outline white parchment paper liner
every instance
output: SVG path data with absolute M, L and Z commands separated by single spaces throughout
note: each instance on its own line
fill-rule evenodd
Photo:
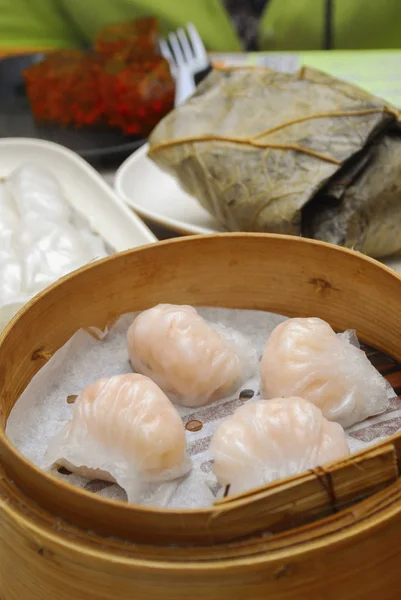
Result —
M 24 456 L 43 469 L 48 440 L 59 432 L 72 415 L 73 405 L 66 402 L 67 396 L 77 394 L 88 384 L 97 379 L 131 371 L 126 344 L 126 332 L 136 313 L 124 315 L 104 333 L 96 329 L 80 330 L 51 358 L 32 380 L 13 408 L 7 423 L 7 436 Z M 255 375 L 229 397 L 202 408 L 192 409 L 176 406 L 184 423 L 196 420 L 203 424 L 199 431 L 186 431 L 188 453 L 192 459 L 193 467 L 189 475 L 171 482 L 151 484 L 144 488 L 137 502 L 146 506 L 174 508 L 198 508 L 210 505 L 223 493 L 212 472 L 212 462 L 208 451 L 211 438 L 220 422 L 245 401 L 251 402 L 259 398 L 259 376 Z M 234 328 L 248 338 L 260 358 L 267 338 L 276 325 L 283 321 L 285 317 L 267 312 L 216 308 L 199 308 L 199 313 L 209 321 Z M 401 429 L 401 402 L 389 385 L 389 407 L 386 412 L 354 426 L 347 431 L 347 438 L 352 453 L 372 445 Z M 54 476 L 108 498 L 126 500 L 125 492 L 117 485 L 94 481 L 90 482 L 74 474 L 64 475 L 52 470 Z M 240 392 L 246 388 L 254 391 L 253 398 L 245 400 L 239 398 Z

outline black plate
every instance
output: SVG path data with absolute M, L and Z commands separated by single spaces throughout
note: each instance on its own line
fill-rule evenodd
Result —
M 33 118 L 25 91 L 25 87 L 22 73 L 27 67 L 43 59 L 43 54 L 31 54 L 20 56 L 11 56 L 0 61 L 0 137 L 25 137 L 42 139 L 58 143 L 69 148 L 85 158 L 90 159 L 102 159 L 123 158 L 144 144 L 147 140 L 134 136 L 124 135 L 120 130 L 106 127 L 89 129 L 77 129 L 48 124 L 39 124 Z

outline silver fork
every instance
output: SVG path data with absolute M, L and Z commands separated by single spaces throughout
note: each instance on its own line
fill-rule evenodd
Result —
M 210 63 L 208 56 L 203 43 L 194 25 L 190 22 L 185 29 L 181 28 L 175 32 L 169 34 L 168 41 L 163 39 L 159 41 L 161 54 L 169 62 L 172 75 L 176 80 L 175 106 L 177 106 L 186 100 L 195 90 L 195 75 L 201 71 L 206 70 Z

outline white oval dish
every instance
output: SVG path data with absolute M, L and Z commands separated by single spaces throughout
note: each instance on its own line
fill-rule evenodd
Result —
M 45 168 L 52 172 L 60 184 L 68 201 L 86 218 L 93 229 L 116 251 L 120 251 L 158 241 L 147 227 L 119 198 L 114 191 L 91 165 L 72 151 L 56 143 L 28 138 L 6 138 L 0 140 L 0 177 L 5 177 L 22 164 L 28 162 Z
M 138 214 L 163 226 L 185 234 L 208 234 L 220 232 L 224 230 L 209 213 L 201 207 L 197 200 L 185 192 L 179 185 L 174 178 L 161 170 L 147 157 L 148 143 L 136 151 L 121 165 L 116 174 L 115 181 L 115 189 L 117 193 L 127 205 L 134 209 Z
M 121 251 L 155 242 L 158 240 L 137 215 L 126 206 L 98 172 L 83 159 L 72 151 L 58 144 L 42 140 L 23 138 L 0 138 L 0 178 L 5 178 L 24 163 L 43 168 L 52 173 L 60 185 L 64 197 L 79 213 L 85 217 L 91 229 L 98 234 L 112 250 Z M 31 296 L 24 294 L 10 302 L 3 300 L 0 288 L 0 331 Z M 3 280 L 3 284 L 7 285 L 7 281 Z

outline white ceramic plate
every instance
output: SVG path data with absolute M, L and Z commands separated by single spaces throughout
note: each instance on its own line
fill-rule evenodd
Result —
M 66 197 L 77 210 L 86 217 L 93 229 L 113 248 L 117 251 L 121 251 L 134 247 L 155 242 L 156 238 L 146 226 L 120 199 L 113 190 L 93 168 L 86 161 L 70 150 L 58 144 L 46 141 L 26 138 L 6 138 L 0 140 L 0 177 L 6 176 L 21 164 L 28 162 L 44 167 L 51 171 L 60 183 Z
M 163 226 L 182 233 L 195 234 L 207 234 L 224 231 L 214 218 L 205 210 L 199 204 L 193 197 L 184 192 L 174 178 L 161 170 L 147 157 L 148 144 L 132 154 L 121 166 L 116 173 L 115 182 L 115 188 L 119 196 L 140 215 Z
M 14 170 L 24 163 L 36 164 L 47 169 L 53 173 L 60 185 L 66 198 L 88 221 L 93 231 L 97 232 L 110 247 L 117 251 L 121 251 L 157 241 L 153 234 L 139 218 L 122 202 L 114 191 L 104 180 L 87 162 L 72 151 L 60 145 L 48 141 L 25 138 L 6 138 L 0 140 L 0 177 L 6 177 Z M 5 305 L 0 304 L 0 331 L 23 305 L 26 300 Z

